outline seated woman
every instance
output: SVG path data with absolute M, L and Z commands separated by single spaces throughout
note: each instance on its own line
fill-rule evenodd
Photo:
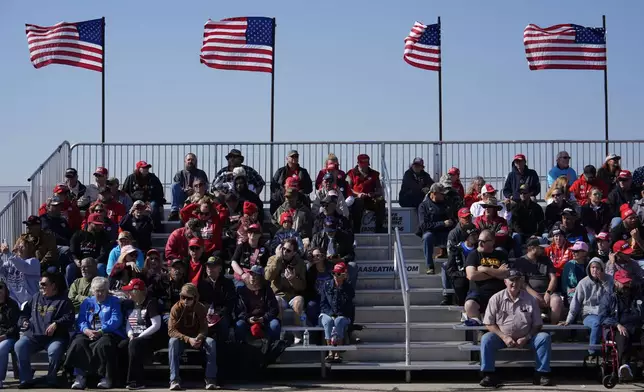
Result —
M 573 297 L 570 303 L 570 310 L 565 322 L 559 324 L 566 325 L 573 324 L 580 318 L 583 324 L 591 329 L 590 336 L 590 345 L 601 345 L 601 327 L 599 314 L 599 305 L 602 297 L 613 290 L 613 278 L 604 272 L 604 264 L 599 258 L 595 257 L 588 262 L 587 271 L 587 276 L 580 281 Z M 589 357 L 595 357 L 599 355 L 600 351 L 592 348 L 589 352 Z M 588 362 L 593 359 L 589 358 Z
M 118 376 L 115 372 L 117 368 L 117 347 L 120 341 L 126 338 L 121 304 L 119 299 L 109 293 L 109 284 L 107 278 L 97 277 L 92 280 L 91 289 L 93 296 L 86 299 L 81 305 L 77 320 L 77 327 L 79 332 L 71 343 L 67 352 L 65 366 L 73 369 L 76 377 L 71 389 L 86 389 L 86 373 L 95 372 L 102 377 L 96 387 L 100 389 L 111 389 L 113 380 Z
M 124 300 L 128 298 L 127 293 L 123 291 L 123 287 L 129 284 L 132 279 L 139 276 L 139 274 L 135 273 L 130 266 L 123 263 L 117 263 L 113 269 L 108 280 L 108 286 L 110 294 L 116 297 L 120 300 Z
M 546 194 L 545 197 L 546 202 L 548 205 L 555 201 L 553 194 L 557 188 L 563 192 L 563 199 L 569 203 L 574 207 L 578 206 L 575 198 L 575 194 L 572 192 L 570 192 L 570 187 L 568 179 L 566 176 L 560 176 L 553 182 Z
M 334 266 L 333 271 L 333 281 L 327 281 L 321 293 L 319 323 L 324 329 L 326 344 L 330 346 L 342 345 L 351 321 L 350 317 L 353 313 L 353 299 L 355 295 L 355 291 L 347 280 L 347 268 L 345 263 L 341 262 Z M 339 352 L 330 351 L 325 360 L 333 362 L 341 362 L 342 359 Z
M 328 281 L 332 280 L 332 271 L 333 265 L 327 260 L 326 255 L 320 248 L 315 248 L 310 251 L 310 255 L 306 275 L 306 289 L 304 295 L 307 319 L 308 323 L 316 323 L 320 313 L 320 300 L 321 292 Z
M 47 382 L 50 387 L 57 385 L 56 376 L 69 341 L 70 331 L 74 322 L 74 310 L 72 302 L 67 296 L 66 291 L 67 286 L 62 275 L 45 272 L 39 282 L 40 291 L 33 296 L 24 306 L 18 324 L 24 332 L 22 336 L 15 345 L 15 350 L 19 364 L 20 380 L 19 388 L 26 389 L 34 387 L 31 359 L 32 354 L 46 349 L 49 359 L 49 364 L 47 374 Z
M 20 316 L 20 308 L 17 302 L 10 298 L 9 290 L 5 282 L 0 281 L 0 389 L 2 389 L 6 375 L 8 364 L 8 355 L 13 349 L 15 343 L 19 337 L 18 321 Z
M 168 288 L 170 284 L 168 272 L 164 267 L 161 261 L 160 253 L 155 249 L 150 249 L 147 253 L 143 270 L 140 275 L 146 286 L 150 296 L 157 299 L 162 310 L 165 309 L 165 301 L 168 294 Z
M 143 269 L 144 265 L 144 261 L 142 256 L 142 252 L 138 249 L 131 245 L 126 245 L 121 248 L 120 253 L 116 262 L 113 266 L 119 264 L 125 264 L 125 266 L 130 268 L 133 272 L 138 273 Z M 111 268 L 110 273 L 111 275 Z
M 121 230 L 130 232 L 132 234 L 132 238 L 137 247 L 144 252 L 152 248 L 152 235 L 155 227 L 150 216 L 150 211 L 144 202 L 139 200 L 133 203 L 133 205 L 128 214 L 125 215 L 121 220 L 119 224 Z
M 261 241 L 262 234 L 258 224 L 253 224 L 248 229 L 247 235 L 247 240 L 238 245 L 232 258 L 231 266 L 234 272 L 234 279 L 236 287 L 243 286 L 246 279 L 248 278 L 247 273 L 254 265 L 266 266 L 269 256 L 269 250 Z
M 162 329 L 162 320 L 159 311 L 159 304 L 157 300 L 148 294 L 145 283 L 140 279 L 136 278 L 131 280 L 129 284 L 121 289 L 128 293 L 129 299 L 125 304 L 127 320 L 125 326 L 128 339 L 122 340 L 119 344 L 119 348 L 127 348 L 128 356 L 127 389 L 132 390 L 145 389 L 143 369 L 146 360 L 152 356 L 154 352 L 165 347 L 167 340 L 167 330 Z
M 182 221 L 186 222 L 193 218 L 199 219 L 202 223 L 202 227 L 200 231 L 200 237 L 204 243 L 204 250 L 205 257 L 209 257 L 216 250 L 221 250 L 223 246 L 222 241 L 223 226 L 228 216 L 227 210 L 220 205 L 206 199 L 198 204 L 191 204 L 183 208 L 180 213 Z
M 0 245 L 0 277 L 8 286 L 8 290 L 11 298 L 21 305 L 33 297 L 38 291 L 38 284 L 41 272 L 39 260 L 35 256 L 35 247 L 33 243 L 20 238 L 16 243 L 13 251 L 10 255 L 8 246 L 5 244 Z
M 128 231 L 122 231 L 118 236 L 118 243 L 110 252 L 108 257 L 108 261 L 106 269 L 106 277 L 110 274 L 112 269 L 119 259 L 122 253 L 122 249 L 128 246 L 133 247 L 133 238 L 132 234 Z M 139 249 L 136 255 L 136 262 L 135 264 L 142 268 L 144 263 L 144 253 Z
M 162 183 L 156 175 L 150 172 L 151 165 L 144 161 L 140 161 L 136 163 L 134 172 L 127 177 L 123 184 L 122 189 L 125 193 L 129 194 L 133 201 L 141 201 L 149 205 L 154 226 L 157 231 L 162 229 L 161 221 L 163 217 L 164 189 Z
M 279 307 L 275 296 L 269 284 L 264 278 L 264 268 L 259 265 L 254 265 L 249 271 L 246 285 L 237 288 L 238 300 L 235 313 L 237 317 L 235 329 L 235 336 L 237 341 L 245 342 L 250 332 L 255 337 L 262 337 L 266 334 L 273 341 L 279 340 L 281 331 L 281 324 L 278 317 L 279 313 Z

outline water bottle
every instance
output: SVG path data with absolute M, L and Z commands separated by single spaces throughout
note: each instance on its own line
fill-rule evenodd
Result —
M 333 346 L 337 346 L 338 344 L 338 336 L 337 331 L 335 325 L 332 330 L 331 339 L 331 345 Z
M 310 336 L 308 328 L 304 329 L 303 337 L 303 341 L 302 339 L 303 346 L 309 346 L 310 342 Z M 302 314 L 300 318 L 301 324 L 303 327 L 307 327 L 307 320 L 306 314 Z

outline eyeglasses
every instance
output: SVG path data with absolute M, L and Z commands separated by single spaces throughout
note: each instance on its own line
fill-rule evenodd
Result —
M 479 238 L 478 243 L 484 244 L 488 242 L 492 242 L 495 240 L 484 240 L 480 239 Z
M 194 299 L 194 297 L 190 296 L 180 295 L 180 299 L 186 301 L 193 301 Z
M 283 249 L 285 253 L 289 253 L 293 252 L 293 249 L 289 248 L 283 248 Z
M 201 249 L 200 247 L 192 246 L 194 247 L 189 247 L 189 250 L 192 251 L 197 251 Z
M 105 211 L 104 209 L 94 209 L 94 212 L 97 213 L 101 213 Z
M 201 187 L 205 185 L 201 183 L 195 183 L 194 185 L 193 183 L 193 187 Z

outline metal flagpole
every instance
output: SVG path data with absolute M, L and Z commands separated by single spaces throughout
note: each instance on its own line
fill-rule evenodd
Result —
M 274 97 L 275 75 L 275 44 L 276 18 L 272 18 L 273 22 L 273 32 L 272 30 L 273 42 L 272 66 L 271 75 L 271 109 L 270 140 L 271 144 L 274 140 Z
M 443 140 L 443 129 L 442 106 L 442 49 L 441 50 L 441 61 L 439 66 L 438 75 L 438 94 L 439 102 L 438 100 L 439 110 L 439 141 L 442 142 Z M 442 38 L 441 19 L 439 15 L 438 20 L 439 35 L 440 43 L 440 47 L 442 48 Z
M 604 32 L 605 45 L 606 49 L 606 65 L 604 69 L 604 97 L 605 103 L 604 101 L 605 117 L 605 139 L 606 157 L 609 153 L 609 124 L 608 120 L 609 116 L 608 111 L 608 89 L 607 66 L 607 51 L 606 16 L 602 14 L 602 20 Z
M 102 79 L 102 103 L 101 107 L 102 117 L 101 145 L 101 165 L 105 168 L 105 145 L 104 147 L 105 139 L 105 53 L 106 55 L 105 48 L 106 44 L 105 39 L 105 17 L 102 17 L 102 44 L 103 48 L 102 63 L 102 73 L 101 71 Z

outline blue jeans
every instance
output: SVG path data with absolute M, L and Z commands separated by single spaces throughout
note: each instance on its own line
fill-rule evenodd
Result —
M 522 256 L 523 235 L 520 233 L 515 233 L 517 232 L 513 233 L 511 237 L 512 237 L 514 249 L 514 257 L 518 258 Z
M 246 321 L 242 320 L 237 320 L 235 328 L 235 336 L 237 341 L 245 341 L 250 333 L 250 326 Z M 270 339 L 274 341 L 279 340 L 281 331 L 281 325 L 279 319 L 274 319 L 269 322 L 268 329 L 265 326 L 264 329 Z
M 8 362 L 9 354 L 14 347 L 16 340 L 14 339 L 6 339 L 0 343 L 0 380 L 3 381 L 5 380 L 8 366 Z
M 181 357 L 185 348 L 190 346 L 182 340 L 175 338 L 169 338 L 168 350 L 170 369 L 170 381 L 175 381 L 180 382 L 179 372 L 181 361 Z M 215 380 L 217 376 L 216 344 L 215 340 L 209 337 L 208 336 L 202 344 L 201 349 L 206 352 L 207 360 L 205 374 L 205 378 L 211 380 Z
M 348 327 L 351 321 L 349 318 L 342 316 L 336 317 L 335 320 L 327 314 L 323 313 L 319 315 L 318 321 L 320 326 L 324 328 L 324 334 L 326 340 L 331 340 L 333 327 L 335 327 L 338 338 L 343 340 L 347 332 Z
M 611 230 L 616 227 L 622 223 L 622 219 L 619 217 L 613 217 L 610 224 L 610 228 Z
M 446 290 L 451 289 L 453 289 L 453 286 L 451 280 L 447 277 L 445 268 L 441 268 L 441 279 L 443 290 L 443 296 L 447 295 Z
M 434 264 L 433 255 L 434 250 L 434 246 L 439 245 L 446 245 L 447 239 L 447 233 L 443 232 L 435 233 L 429 232 L 423 234 L 422 238 L 424 253 L 426 264 L 428 268 L 433 268 Z
M 171 212 L 178 212 L 183 206 L 187 197 L 183 189 L 179 183 L 174 183 L 171 188 L 172 197 L 171 206 Z
M 67 281 L 68 287 L 78 278 L 82 276 L 79 268 L 73 261 L 72 263 L 68 264 L 65 270 L 65 280 Z M 97 266 L 98 276 L 104 277 L 108 277 L 106 270 L 106 264 L 100 262 Z
M 600 317 L 597 315 L 587 315 L 583 320 L 583 325 L 590 328 L 590 344 L 593 345 L 601 344 L 601 334 L 602 330 L 600 322 Z M 589 354 L 594 355 L 598 355 L 600 352 L 600 350 L 588 350 Z
M 48 351 L 49 362 L 47 377 L 48 381 L 54 383 L 56 379 L 57 372 L 60 367 L 62 358 L 66 349 L 66 343 L 60 340 L 56 340 L 32 339 L 26 336 L 22 336 L 15 344 L 14 349 L 16 353 L 19 366 L 19 375 L 21 383 L 27 382 L 31 382 L 33 378 L 33 374 L 31 366 L 31 356 L 35 353 L 45 349 Z
M 318 302 L 314 301 L 309 301 L 306 306 L 307 323 L 309 326 L 313 326 L 313 320 L 317 320 L 320 314 L 320 307 Z
M 481 372 L 495 372 L 495 360 L 496 352 L 501 349 L 506 348 L 506 346 L 502 339 L 492 332 L 488 332 L 481 338 Z M 535 350 L 536 358 L 535 368 L 537 372 L 544 373 L 550 373 L 551 336 L 545 332 L 540 332 L 529 341 L 526 346 L 530 346 Z

